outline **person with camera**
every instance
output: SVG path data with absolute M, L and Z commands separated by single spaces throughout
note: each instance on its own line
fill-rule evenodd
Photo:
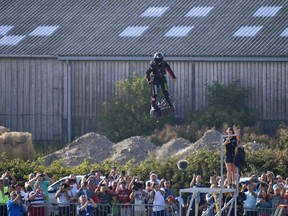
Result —
M 71 191 L 68 184 L 64 182 L 62 182 L 61 181 L 60 186 L 55 195 L 56 200 L 57 200 L 59 212 L 59 216 L 69 216 L 70 212 L 70 201 L 71 195 L 72 197 Z
M 95 191 L 95 192 L 97 196 L 99 201 L 99 205 L 97 207 L 97 212 L 99 216 L 106 216 L 111 213 L 112 209 L 111 208 L 112 195 L 107 185 L 107 183 L 104 178 L 103 180 L 100 181 L 98 186 Z
M 272 215 L 274 215 L 275 211 L 279 205 L 284 204 L 285 198 L 286 188 L 284 186 L 283 182 L 280 180 L 278 183 L 274 184 L 271 182 L 269 183 L 269 187 L 267 191 L 268 195 L 271 200 L 272 204 Z M 273 193 L 270 192 L 272 189 Z
M 147 212 L 147 216 L 148 214 L 149 216 L 153 214 L 153 203 L 151 203 L 150 195 L 153 190 L 152 185 L 152 183 L 148 181 L 146 181 L 145 186 L 145 191 L 147 194 L 147 196 L 145 200 Z
M 125 179 L 126 178 L 122 177 L 122 181 L 119 181 L 115 192 L 118 196 L 118 198 L 121 204 L 120 213 L 121 216 L 132 216 L 132 209 L 130 205 L 130 195 L 132 192 L 132 190 L 133 182 Z M 129 183 L 128 187 L 127 184 L 127 183 Z
M 92 200 L 94 199 L 87 198 L 87 196 L 83 195 L 81 195 L 79 199 L 79 203 L 80 202 L 78 206 L 77 205 L 77 210 L 78 216 L 93 216 L 94 208 L 96 207 L 96 203 Z
M 5 172 L 4 175 L 3 173 L 1 177 L 4 181 L 4 185 L 10 187 L 8 186 L 12 185 L 16 184 L 16 179 L 14 175 L 13 175 L 10 167 L 8 167 Z
M 76 215 L 77 209 L 77 207 L 79 199 L 76 194 L 77 194 L 77 190 L 79 189 L 80 185 L 78 184 L 76 176 L 74 174 L 70 174 L 67 180 L 66 179 L 66 184 L 70 185 L 69 186 L 69 187 L 71 193 L 70 202 L 70 209 L 74 214 L 72 215 Z
M 33 178 L 28 181 L 28 185 L 30 185 L 33 189 L 35 184 L 37 181 L 40 187 L 43 191 L 45 194 L 45 203 L 49 204 L 49 200 L 48 187 L 55 182 L 54 181 L 52 178 L 51 178 L 45 173 L 37 173 Z
M 9 188 L 6 186 L 4 186 L 4 179 L 2 178 L 0 178 L 0 213 L 4 215 L 7 215 L 7 206 L 6 204 L 9 199 Z
M 117 167 L 115 166 L 114 165 L 111 171 L 110 170 L 109 176 L 113 178 L 113 180 L 117 180 L 118 176 Z
M 169 180 L 164 180 L 164 187 L 162 188 L 164 191 L 164 199 L 165 199 L 169 198 L 167 197 L 171 195 L 174 197 L 175 197 L 175 194 L 171 184 L 171 181 Z
M 34 184 L 34 189 L 29 194 L 29 202 L 30 200 L 29 209 L 29 216 L 44 216 L 45 214 L 45 209 L 44 207 L 46 196 L 43 190 L 41 189 L 40 184 L 38 181 Z
M 236 184 L 236 167 L 234 163 L 234 159 L 237 152 L 238 146 L 238 141 L 233 128 L 231 127 L 229 127 L 226 131 L 227 135 L 228 136 L 224 139 L 223 144 L 226 150 L 225 157 L 225 162 L 227 173 L 228 190 L 229 189 L 234 188 L 236 187 L 235 182 Z
M 191 211 L 192 215 L 195 215 L 195 213 L 197 210 L 199 215 L 200 214 L 201 215 L 203 210 L 207 207 L 206 195 L 207 194 L 198 192 L 197 195 L 197 199 L 194 200 L 191 206 Z M 190 187 L 192 188 L 196 188 L 203 187 L 203 182 L 201 174 L 202 173 L 198 170 L 196 170 L 193 175 L 192 179 L 190 183 Z M 187 203 L 186 208 L 188 208 L 190 203 L 193 196 L 193 194 L 191 194 L 191 195 L 187 197 Z
M 79 189 L 77 190 L 76 195 L 78 198 L 82 195 L 84 195 L 88 198 L 92 198 L 95 194 L 95 193 L 92 189 L 88 187 L 88 181 L 86 180 L 82 180 L 81 183 L 81 185 Z
M 21 216 L 25 214 L 26 213 L 26 209 L 22 201 L 21 200 L 21 194 L 17 194 L 16 191 L 12 191 L 10 194 L 10 198 L 7 203 L 8 212 L 8 216 Z
M 11 190 L 10 188 L 10 195 L 12 191 L 13 193 L 13 191 L 20 195 L 20 200 L 23 204 L 25 208 L 26 209 L 27 209 L 27 205 L 26 204 L 28 200 L 28 193 L 25 192 L 20 184 L 17 183 L 17 184 L 10 186 Z M 23 216 L 27 215 L 25 214 L 27 213 L 23 214 Z
M 261 190 L 258 194 L 258 198 L 255 206 L 259 208 L 258 212 L 258 216 L 270 216 L 270 210 L 272 210 L 272 204 L 271 200 L 268 195 L 267 192 L 267 190 Z
M 160 190 L 160 186 L 159 183 L 155 182 L 152 185 L 153 190 L 151 191 L 149 199 L 149 203 L 152 203 L 153 205 L 153 216 L 165 216 L 166 203 L 165 202 L 164 195 L 164 191 L 162 190 Z
M 144 183 L 141 181 L 138 180 L 140 179 L 136 176 L 135 175 L 132 179 L 133 184 L 132 189 L 132 191 L 129 197 L 130 198 L 130 202 L 134 204 L 134 216 L 144 216 L 146 215 L 145 202 L 146 197 L 147 199 L 147 194 L 145 190 L 144 189 Z
M 242 184 L 241 191 L 245 193 L 246 197 L 246 199 L 244 203 L 245 215 L 248 216 L 257 216 L 258 212 L 256 208 L 257 194 L 257 185 L 255 182 L 255 176 L 251 176 L 251 178 L 247 181 Z

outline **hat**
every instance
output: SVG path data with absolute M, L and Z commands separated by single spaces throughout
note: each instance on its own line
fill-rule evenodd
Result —
M 267 171 L 266 175 L 267 173 L 267 175 L 272 174 L 274 176 L 275 176 L 273 172 L 271 171 Z
M 277 189 L 279 187 L 278 184 L 274 184 L 273 186 L 273 190 Z
M 77 180 L 76 176 L 74 174 L 70 174 L 68 178 L 70 180 Z
M 276 178 L 279 179 L 277 178 L 283 179 L 281 175 L 277 175 Z

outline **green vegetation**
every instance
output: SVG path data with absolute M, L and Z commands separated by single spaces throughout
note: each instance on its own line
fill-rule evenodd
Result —
M 145 79 L 141 77 L 134 76 L 128 80 L 122 80 L 116 83 L 116 93 L 114 98 L 103 105 L 100 122 L 98 126 L 100 132 L 114 142 L 117 142 L 135 135 L 140 135 L 144 136 L 148 135 L 156 128 L 161 128 L 165 123 L 169 122 L 169 119 L 164 119 L 157 123 L 155 119 L 151 119 L 149 115 L 150 107 L 149 96 L 150 98 L 150 89 Z
M 149 177 L 149 172 L 154 171 L 157 173 L 160 178 L 167 178 L 172 180 L 174 187 L 176 191 L 180 188 L 188 187 L 194 172 L 199 170 L 203 175 L 207 186 L 208 184 L 210 174 L 213 173 L 220 175 L 220 151 L 212 152 L 206 149 L 194 152 L 185 159 L 190 163 L 187 169 L 183 171 L 178 169 L 177 163 L 181 158 L 157 158 L 151 154 L 149 158 L 139 164 L 135 164 L 134 160 L 129 161 L 123 166 L 116 164 L 120 172 L 124 170 L 131 172 L 131 175 L 138 175 L 143 180 L 147 180 Z M 71 173 L 78 174 L 84 174 L 88 173 L 92 170 L 99 170 L 104 175 L 109 173 L 111 169 L 115 164 L 107 161 L 105 161 L 101 164 L 90 164 L 86 161 L 75 167 L 67 168 L 62 166 L 61 161 L 56 161 L 49 166 L 44 166 L 42 161 L 40 159 L 34 162 L 24 161 L 19 159 L 9 160 L 3 154 L 0 159 L 0 169 L 2 174 L 8 167 L 10 167 L 17 180 L 23 183 L 28 179 L 29 173 L 36 172 L 44 172 L 56 180 Z M 247 152 L 247 166 L 242 172 L 242 176 L 249 176 L 253 174 L 260 175 L 268 170 L 270 170 L 287 178 L 288 168 L 288 149 L 282 150 L 278 149 L 273 151 L 270 149 L 253 153 L 251 152 Z M 282 135 L 279 140 L 283 139 Z
M 245 99 L 249 95 L 249 90 L 241 87 L 239 82 L 236 81 L 228 84 L 222 84 L 215 82 L 211 85 L 207 86 L 207 106 L 201 111 L 193 114 L 188 118 L 188 122 L 195 121 L 199 125 L 206 125 L 209 127 L 215 127 L 218 129 L 222 127 L 225 123 L 229 125 L 237 125 L 241 127 L 254 125 L 255 121 L 254 110 L 248 108 L 244 103 Z

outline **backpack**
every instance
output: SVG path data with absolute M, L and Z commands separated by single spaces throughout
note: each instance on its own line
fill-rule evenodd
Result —
M 244 147 L 239 147 L 237 153 L 234 158 L 234 162 L 235 166 L 239 168 L 241 170 L 245 168 L 245 163 L 246 165 L 245 158 L 245 152 Z

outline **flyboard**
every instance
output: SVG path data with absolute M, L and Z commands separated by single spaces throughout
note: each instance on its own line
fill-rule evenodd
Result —
M 175 112 L 176 110 L 174 105 L 174 103 L 172 108 L 168 103 L 167 103 L 165 99 L 164 98 L 161 102 L 157 102 L 156 104 L 159 109 L 155 109 L 152 105 L 150 111 L 150 116 L 151 118 L 155 118 L 171 116 L 175 116 Z

